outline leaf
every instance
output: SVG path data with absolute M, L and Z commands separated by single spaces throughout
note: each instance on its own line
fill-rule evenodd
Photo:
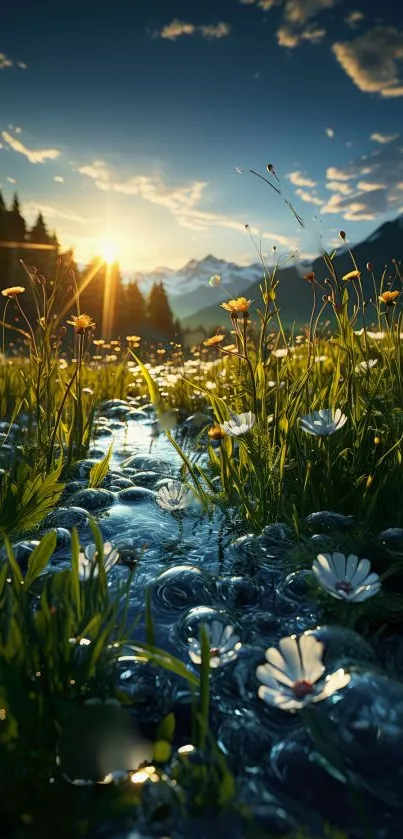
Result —
M 99 487 L 102 483 L 108 472 L 113 448 L 113 444 L 112 442 L 104 458 L 98 463 L 97 463 L 91 468 L 89 478 L 89 488 L 95 488 Z
M 25 585 L 28 587 L 38 578 L 46 566 L 55 549 L 57 539 L 56 532 L 52 531 L 44 536 L 29 558 L 28 565 L 28 570 L 25 579 Z
M 174 738 L 175 730 L 175 716 L 173 712 L 171 712 L 164 718 L 158 727 L 157 732 L 157 740 L 163 740 L 172 743 Z
M 135 354 L 130 350 L 130 353 L 138 365 L 145 380 L 148 388 L 151 401 L 155 408 L 159 407 L 161 403 L 161 398 L 159 390 L 157 385 L 150 374 L 148 370 L 145 366 Z
M 157 763 L 166 763 L 170 760 L 172 748 L 170 743 L 164 740 L 157 740 L 154 745 L 153 760 Z

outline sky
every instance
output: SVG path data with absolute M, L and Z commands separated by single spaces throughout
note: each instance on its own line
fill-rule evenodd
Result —
M 202 259 L 208 254 L 245 265 L 256 261 L 256 248 L 286 256 L 297 249 L 304 260 L 341 243 L 337 232 L 345 230 L 350 242 L 360 241 L 381 224 L 403 212 L 403 5 L 397 0 L 116 0 L 61 0 L 53 5 L 46 0 L 15 0 L 2 10 L 0 36 L 0 185 L 7 203 L 17 189 L 24 215 L 31 224 L 40 209 L 65 248 L 74 247 L 77 262 L 87 262 L 95 253 L 114 251 L 124 270 L 149 270 L 162 265 L 178 269 L 191 259 Z M 250 173 L 251 169 L 267 178 L 272 186 Z

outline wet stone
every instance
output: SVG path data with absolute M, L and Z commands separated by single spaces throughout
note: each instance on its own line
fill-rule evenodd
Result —
M 163 461 L 154 457 L 142 454 L 133 455 L 123 462 L 122 467 L 125 471 L 128 468 L 138 471 L 154 471 L 159 473 L 166 472 L 170 473 L 172 469 L 170 462 Z
M 328 532 L 341 531 L 345 531 L 351 528 L 354 524 L 354 516 L 347 516 L 331 511 L 318 511 L 306 517 L 305 522 L 309 528 L 320 531 Z
M 160 473 L 155 471 L 140 471 L 136 473 L 135 480 L 137 486 L 144 487 L 154 487 L 154 486 L 160 477 Z
M 65 528 L 70 529 L 74 527 L 80 528 L 88 524 L 88 512 L 80 507 L 70 506 L 72 507 L 60 507 L 51 512 L 43 521 L 42 526 L 46 529 L 59 528 Z
M 107 437 L 107 436 L 111 437 L 114 433 L 113 429 L 106 425 L 98 425 L 94 430 L 92 435 L 96 438 Z
M 369 663 L 376 664 L 376 656 L 374 651 L 368 642 L 360 635 L 354 631 L 340 626 L 320 626 L 313 629 L 311 633 L 324 644 L 324 661 L 326 667 L 343 666 L 350 664 Z
M 242 610 L 253 608 L 259 606 L 261 599 L 261 589 L 258 583 L 254 580 L 250 578 L 239 576 L 220 577 L 216 583 L 216 590 L 218 598 L 230 609 Z
M 388 528 L 379 534 L 378 540 L 387 550 L 396 551 L 400 552 L 403 551 L 403 528 Z
M 328 550 L 332 548 L 333 542 L 332 538 L 328 535 L 323 533 L 324 534 L 314 534 L 310 537 L 310 541 L 314 546 L 314 547 L 320 551 L 324 550 Z
M 39 544 L 39 540 L 24 540 L 13 545 L 13 552 L 19 566 L 24 574 L 26 573 L 28 566 L 28 562 L 31 555 L 33 551 Z M 1 551 L 4 558 L 6 558 L 6 551 Z
M 307 601 L 315 601 L 315 591 L 316 587 L 314 574 L 309 570 L 302 569 L 291 573 L 282 578 L 276 587 L 276 594 L 277 598 L 288 600 L 294 603 L 307 605 Z
M 72 505 L 77 507 L 81 507 L 89 512 L 92 512 L 105 509 L 109 507 L 116 502 L 116 497 L 114 493 L 107 489 L 95 488 L 87 488 L 75 493 L 69 500 Z
M 159 574 L 152 582 L 150 586 L 152 601 L 156 610 L 165 612 L 183 610 L 203 604 L 210 604 L 212 597 L 211 589 L 207 580 L 201 570 L 195 567 L 187 565 L 179 565 L 168 569 Z
M 288 526 L 283 523 L 279 522 L 265 527 L 259 537 L 259 541 L 265 548 L 276 546 L 280 546 L 287 547 L 293 545 L 292 534 Z
M 57 527 L 49 530 L 48 532 L 56 532 L 56 539 L 55 554 L 70 548 L 71 542 L 71 536 L 70 532 L 65 528 L 61 527 Z M 42 535 L 46 535 L 45 533 Z
M 114 473 L 109 473 L 108 478 L 113 482 L 113 486 L 117 488 L 118 490 L 128 488 L 134 486 L 133 482 L 130 478 Z
M 75 463 L 73 467 L 69 471 L 69 476 L 73 479 L 85 479 L 89 477 L 92 468 L 99 463 L 99 460 L 94 458 L 89 458 Z
M 155 497 L 155 492 L 145 487 L 137 486 L 133 486 L 120 490 L 118 494 L 118 499 L 121 504 L 144 503 L 153 500 Z

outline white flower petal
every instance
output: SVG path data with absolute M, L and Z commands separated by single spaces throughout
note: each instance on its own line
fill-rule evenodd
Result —
M 323 652 L 324 648 L 323 643 L 318 640 L 314 635 L 302 635 L 299 640 L 299 644 L 303 665 L 304 674 L 306 679 L 313 684 L 321 678 L 325 670 L 323 662 Z
M 331 559 L 333 566 L 335 570 L 335 577 L 337 581 L 345 581 L 346 577 L 346 562 L 345 555 L 338 552 L 334 552 Z
M 359 587 L 349 599 L 354 602 L 362 602 L 368 599 L 376 594 L 380 591 L 381 587 L 381 583 L 379 582 L 368 586 L 366 585 Z
M 279 648 L 283 657 L 286 667 L 286 673 L 294 682 L 300 680 L 303 676 L 302 664 L 298 642 L 296 638 L 289 635 L 288 637 L 282 638 L 279 643 Z
M 357 569 L 359 562 L 358 558 L 355 554 L 350 554 L 346 560 L 346 572 L 345 581 L 352 583 L 352 579 Z
M 363 582 L 370 572 L 371 567 L 370 563 L 368 559 L 361 559 L 359 563 L 356 571 L 350 581 L 355 588 Z
M 313 702 L 318 702 L 330 696 L 340 689 L 346 686 L 350 681 L 351 677 L 352 676 L 341 668 L 327 677 L 321 692 L 313 697 Z

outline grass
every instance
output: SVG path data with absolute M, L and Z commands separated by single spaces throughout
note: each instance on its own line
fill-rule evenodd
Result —
M 147 812 L 147 820 L 156 822 L 179 810 L 185 820 L 208 811 L 237 813 L 253 836 L 258 836 L 252 813 L 236 804 L 236 784 L 210 732 L 209 651 L 205 632 L 201 636 L 202 662 L 199 681 L 182 663 L 155 647 L 150 602 L 145 603 L 148 643 L 133 645 L 126 619 L 132 576 L 112 598 L 106 582 L 101 534 L 92 522 L 98 569 L 84 584 L 79 575 L 80 544 L 73 529 L 71 569 L 47 574 L 48 562 L 57 544 L 54 532 L 44 536 L 30 558 L 25 576 L 14 555 L 12 541 L 28 533 L 35 536 L 41 522 L 57 503 L 74 463 L 86 455 L 94 435 L 97 405 L 105 399 L 133 396 L 153 402 L 161 434 L 165 433 L 182 460 L 182 480 L 190 486 L 208 512 L 217 507 L 236 520 L 238 531 L 259 534 L 267 524 L 283 520 L 294 530 L 296 543 L 289 561 L 289 570 L 310 568 L 317 552 L 310 541 L 305 518 L 314 511 L 329 510 L 354 517 L 354 529 L 332 535 L 332 550 L 363 553 L 382 527 L 403 526 L 403 372 L 401 278 L 398 268 L 392 288 L 385 289 L 385 277 L 375 278 L 372 304 L 364 299 L 360 268 L 352 257 L 351 275 L 339 278 L 331 254 L 324 254 L 327 276 L 324 283 L 307 274 L 312 291 L 312 313 L 308 326 L 298 334 L 285 331 L 276 303 L 277 269 L 270 271 L 262 258 L 261 300 L 252 318 L 249 300 L 227 301 L 229 335 L 187 352 L 178 344 L 139 349 L 139 342 L 94 340 L 90 316 L 80 313 L 78 288 L 75 295 L 76 313 L 68 322 L 74 342 L 74 358 L 67 358 L 62 348 L 65 329 L 56 310 L 57 284 L 45 287 L 31 270 L 25 270 L 39 315 L 33 325 L 24 317 L 24 291 L 7 290 L 4 315 L 0 386 L 0 417 L 7 425 L 0 445 L 1 483 L 0 537 L 4 552 L 0 575 L 0 806 L 7 835 L 24 838 L 30 836 L 84 836 L 106 820 L 145 818 L 146 785 L 152 782 L 161 791 L 161 804 Z M 63 763 L 67 736 L 74 744 L 72 766 L 88 768 L 82 746 L 91 708 L 96 706 L 95 750 L 104 730 L 122 723 L 112 716 L 126 704 L 116 687 L 115 670 L 122 649 L 136 661 L 150 661 L 187 679 L 193 691 L 192 720 L 195 750 L 204 756 L 202 760 L 173 753 L 175 722 L 171 714 L 156 729 L 152 763 L 118 783 L 80 787 L 67 784 Z M 316 589 L 312 591 L 324 620 L 348 625 L 371 640 L 402 627 L 403 554 L 385 549 L 370 558 L 382 582 L 382 593 L 347 613 L 345 605 Z M 18 307 L 25 353 L 6 354 L 4 334 L 9 306 Z M 316 410 L 340 411 L 346 420 L 327 434 L 310 434 L 304 429 Z M 101 486 L 109 467 L 110 452 L 90 473 L 89 486 Z M 231 418 L 251 412 L 254 420 L 238 435 L 229 431 Z M 342 839 L 343 833 L 324 825 L 323 837 Z M 194 416 L 185 426 L 175 422 Z M 303 830 L 289 839 L 306 837 Z M 332 331 L 326 317 L 331 311 Z

